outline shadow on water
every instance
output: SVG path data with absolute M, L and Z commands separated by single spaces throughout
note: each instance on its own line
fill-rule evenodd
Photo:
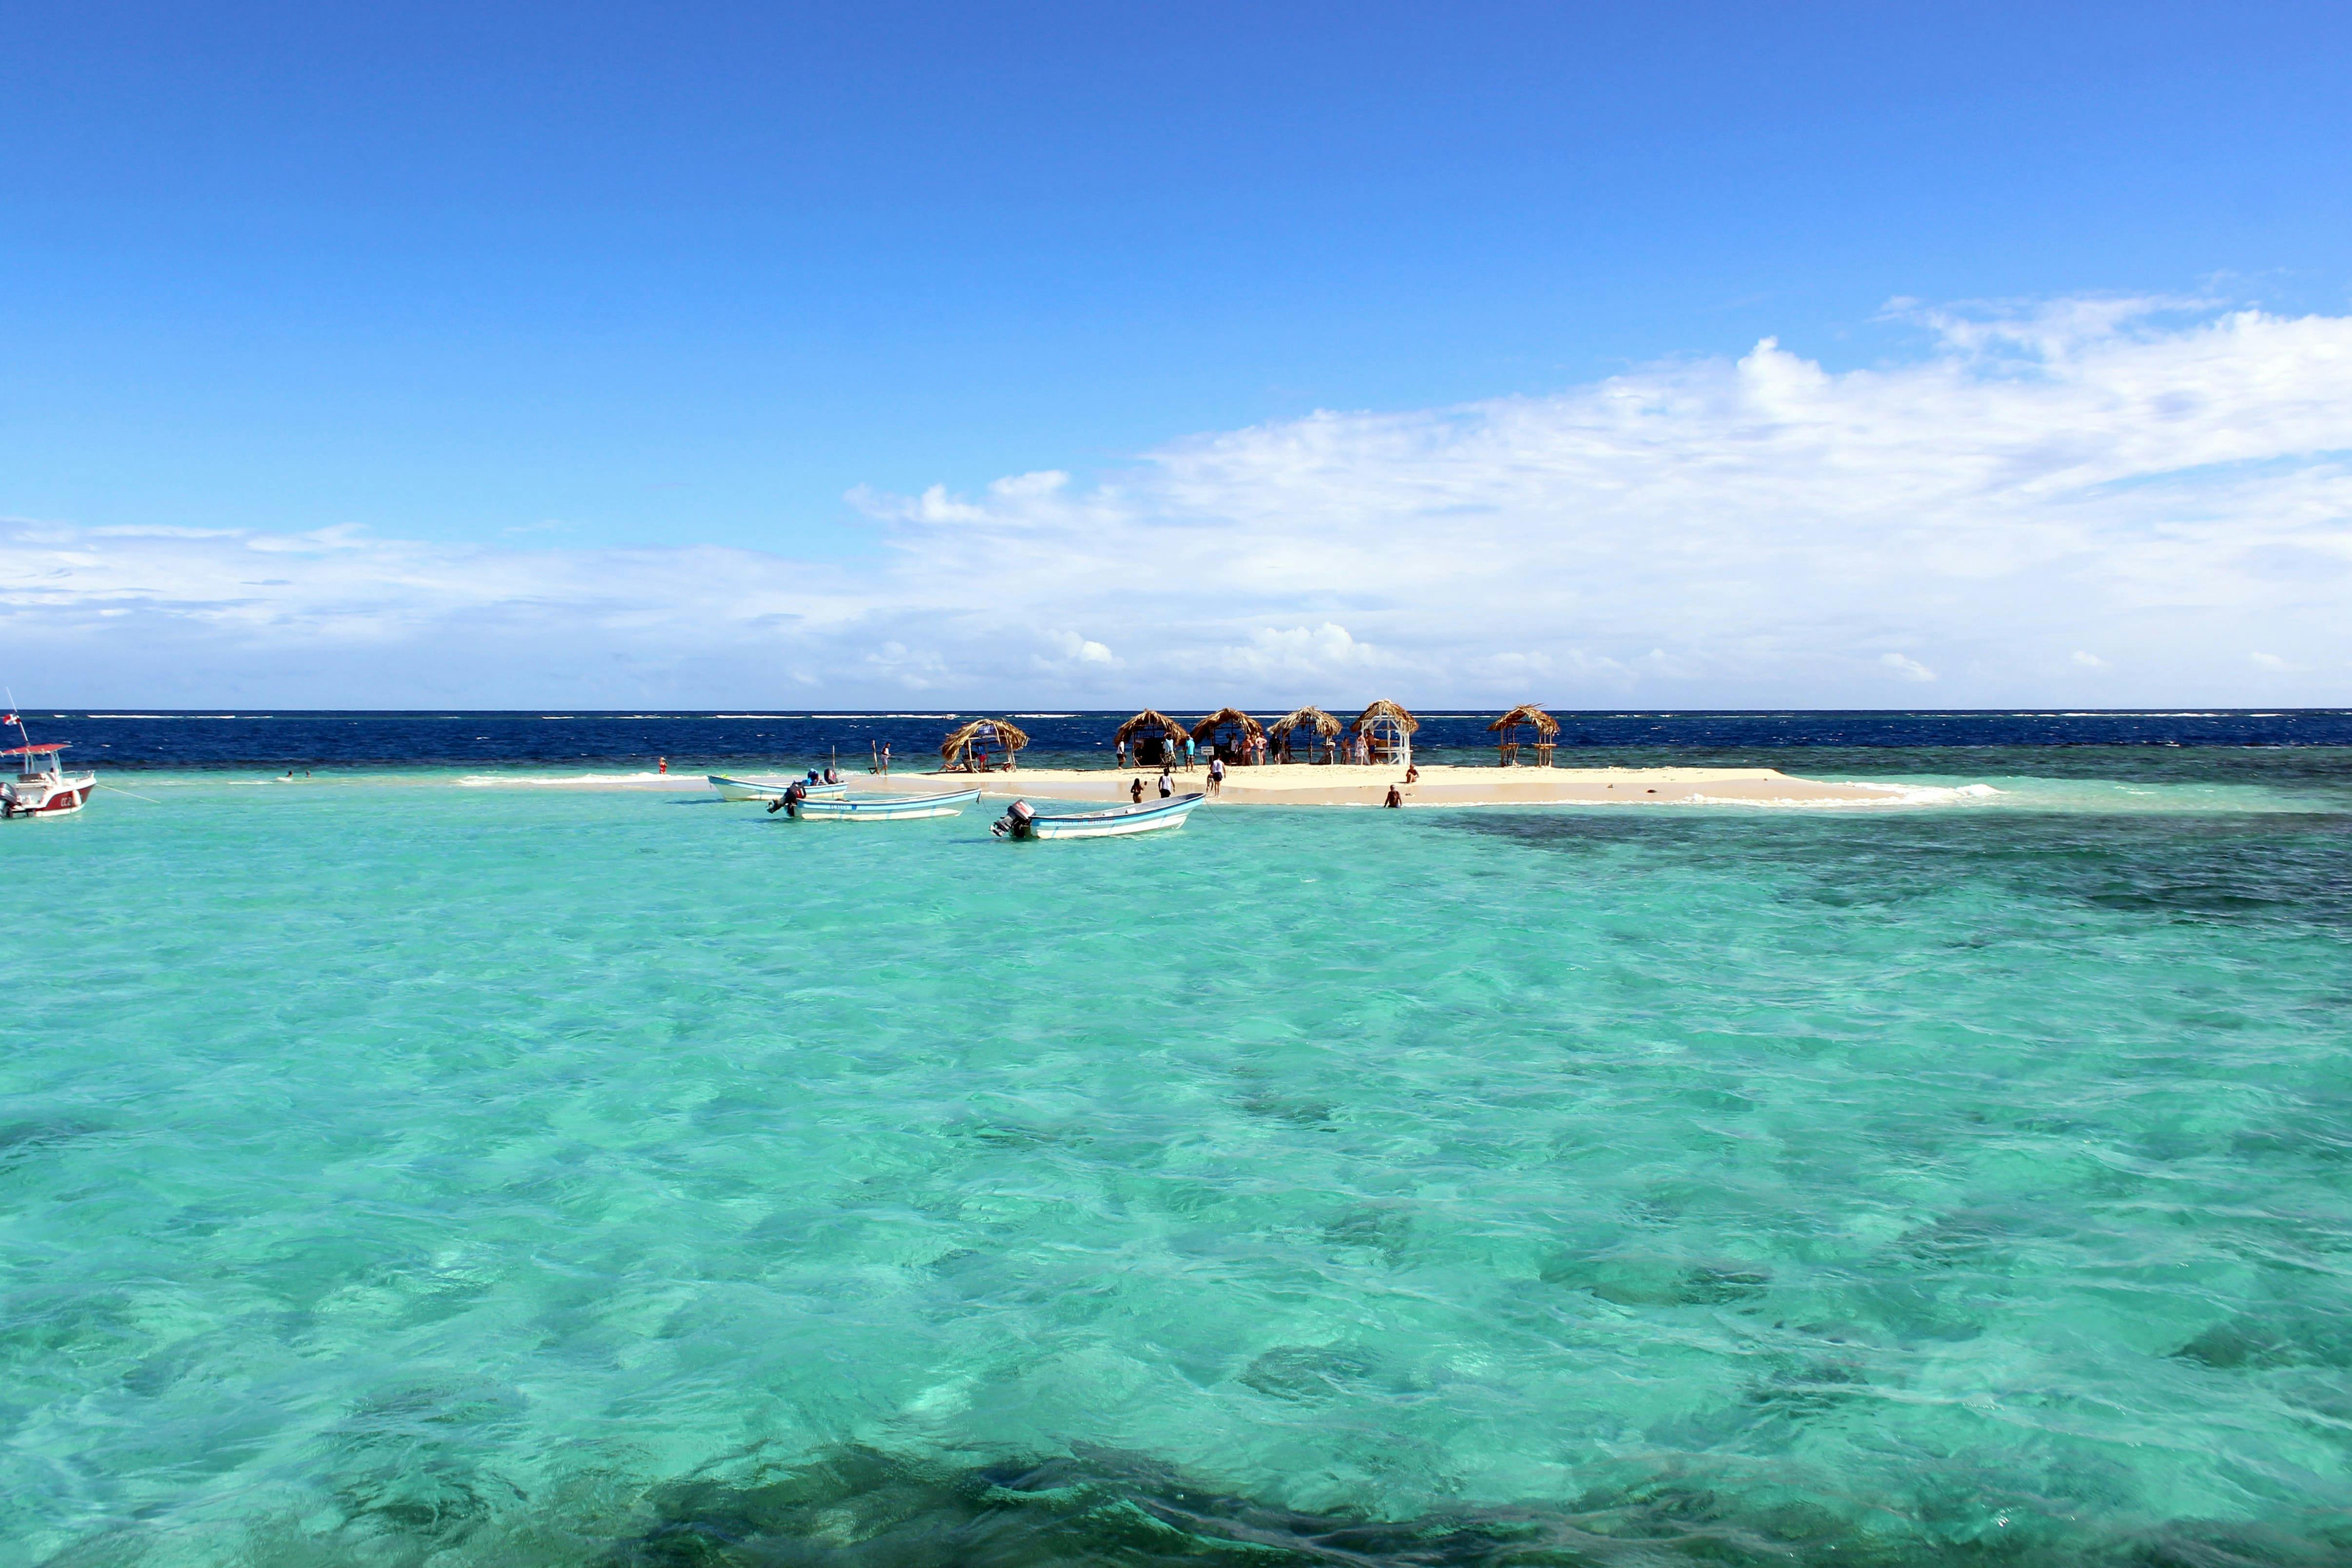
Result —
M 1655 856 L 1698 866 L 1745 868 L 1770 880 L 1782 897 L 1844 906 L 1898 903 L 1978 884 L 2025 901 L 2070 900 L 2086 906 L 2187 922 L 2261 922 L 2334 928 L 2352 926 L 2352 814 L 2306 813 L 2179 815 L 2014 814 L 1873 818 L 1673 816 L 1595 813 L 1481 815 L 1434 818 L 1431 830 L 1505 840 L 1543 852 L 1580 857 Z
M 1395 1521 L 1286 1510 L 1213 1489 L 1149 1458 L 1085 1448 L 1069 1458 L 952 1468 L 855 1447 L 753 1484 L 683 1483 L 650 1499 L 659 1522 L 605 1552 L 600 1568 L 834 1564 L 877 1568 L 1020 1568 L 1032 1564 L 1392 1564 L 1411 1568 L 1559 1565 L 1563 1568 L 1667 1568 L 1671 1565 L 1862 1564 L 1874 1568 L 1975 1564 L 2112 1564 L 2116 1568 L 2297 1568 L 2345 1561 L 2352 1549 L 2352 1523 L 2316 1521 L 2304 1533 L 2175 1521 L 2125 1537 L 2090 1539 L 2075 1525 L 2019 1516 L 2016 1529 L 1979 1535 L 1962 1519 L 1982 1519 L 1982 1499 L 1954 1499 L 1949 1521 L 1740 1499 L 1696 1480 L 1654 1479 L 1562 1508 L 1465 1509 Z

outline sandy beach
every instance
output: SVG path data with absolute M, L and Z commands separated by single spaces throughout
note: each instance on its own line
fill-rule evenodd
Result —
M 1810 780 L 1767 769 L 1580 769 L 1434 765 L 1421 768 L 1417 783 L 1401 785 L 1406 806 L 1582 804 L 1690 804 L 1712 801 L 1801 804 L 1895 802 L 1908 793 L 1897 786 Z M 1402 784 L 1403 770 L 1391 766 L 1295 765 L 1234 769 L 1209 805 L 1381 806 L 1391 784 Z M 1155 794 L 1157 771 L 1020 769 L 1016 773 L 980 775 L 987 793 L 1104 801 L 1127 798 L 1133 780 L 1142 778 L 1147 799 Z M 893 775 L 911 788 L 971 787 L 971 774 Z M 1180 791 L 1208 789 L 1206 770 L 1174 773 Z
M 1404 805 L 1418 807 L 1515 805 L 1903 805 L 1966 792 L 1801 778 L 1767 768 L 1551 768 L 1433 765 L 1421 768 L 1418 782 L 1402 786 Z M 1112 802 L 1128 800 L 1133 780 L 1142 779 L 1147 798 L 1156 798 L 1157 770 L 1025 768 L 987 773 L 895 772 L 886 778 L 861 771 L 846 774 L 854 794 L 919 794 L 982 787 L 987 795 Z M 1295 765 L 1233 769 L 1212 805 L 1379 806 L 1403 772 L 1391 766 Z M 636 789 L 695 792 L 709 788 L 701 773 L 681 768 L 666 774 L 509 775 L 474 774 L 458 781 L 472 787 Z M 1206 768 L 1174 773 L 1179 793 L 1208 789 Z M 746 775 L 783 780 L 789 773 Z

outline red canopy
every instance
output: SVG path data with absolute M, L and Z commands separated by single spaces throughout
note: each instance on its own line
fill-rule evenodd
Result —
M 29 745 L 0 751 L 0 756 L 10 756 L 53 753 L 67 749 L 70 743 L 47 743 L 37 745 Z

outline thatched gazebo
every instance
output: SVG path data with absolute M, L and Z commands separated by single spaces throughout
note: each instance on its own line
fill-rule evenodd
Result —
M 1113 740 L 1130 743 L 1136 763 L 1144 766 L 1181 762 L 1182 744 L 1189 732 L 1182 723 L 1155 710 L 1146 709 L 1120 725 Z
M 1489 725 L 1490 731 L 1498 732 L 1498 765 L 1514 766 L 1523 741 L 1523 732 L 1532 733 L 1537 767 L 1551 767 L 1560 724 L 1539 706 L 1529 703 L 1517 706 Z
M 1248 764 L 1255 762 L 1257 744 L 1264 739 L 1266 731 L 1254 717 L 1229 706 L 1204 719 L 1192 728 L 1191 735 L 1211 759 L 1222 756 L 1230 763 Z
M 996 765 L 991 759 L 993 752 L 1002 751 L 1003 767 L 1009 771 L 1017 765 L 1014 753 L 1027 745 L 1029 735 L 1006 720 L 983 718 L 971 721 L 947 735 L 940 747 L 944 772 L 990 772 Z
M 1310 764 L 1318 760 L 1317 752 L 1323 752 L 1327 762 L 1336 751 L 1336 741 L 1342 729 L 1341 723 L 1336 717 L 1317 707 L 1307 706 L 1296 710 L 1267 727 L 1266 732 L 1279 761 L 1286 763 L 1292 760 L 1294 733 L 1303 727 L 1308 731 L 1307 746 Z
M 1395 702 L 1381 699 L 1368 706 L 1350 727 L 1368 750 L 1368 759 L 1371 763 L 1411 767 L 1411 736 L 1419 729 L 1418 720 Z

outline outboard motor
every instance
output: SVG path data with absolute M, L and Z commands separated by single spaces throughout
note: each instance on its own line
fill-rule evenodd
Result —
M 992 836 L 1002 838 L 1010 838 L 1016 841 L 1030 839 L 1034 834 L 1034 811 L 1025 800 L 1016 800 L 992 827 Z

